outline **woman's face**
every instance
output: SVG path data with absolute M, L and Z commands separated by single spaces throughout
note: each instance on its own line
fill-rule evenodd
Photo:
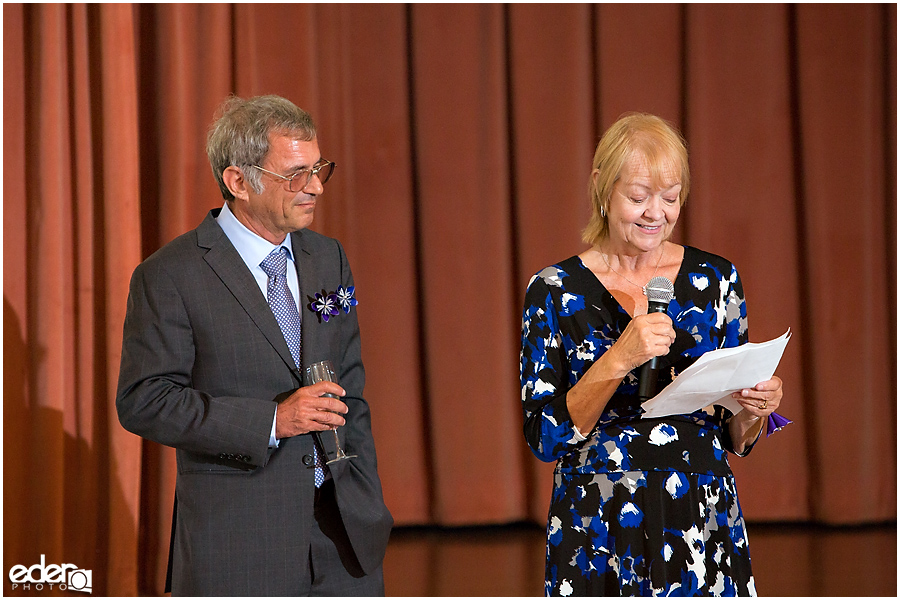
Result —
M 654 250 L 670 237 L 680 213 L 679 195 L 681 188 L 679 172 L 673 161 L 661 170 L 661 181 L 652 181 L 648 160 L 640 153 L 633 153 L 624 163 L 618 181 L 614 184 L 607 214 L 611 241 L 617 246 L 625 245 L 631 249 L 645 252 Z

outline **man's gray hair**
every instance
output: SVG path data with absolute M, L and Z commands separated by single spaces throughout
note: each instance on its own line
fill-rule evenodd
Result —
M 316 138 L 315 125 L 310 115 L 285 98 L 275 95 L 266 95 L 244 99 L 234 96 L 229 97 L 221 106 L 218 112 L 221 116 L 210 127 L 207 140 L 207 152 L 214 175 L 225 200 L 230 201 L 235 199 L 223 181 L 223 171 L 233 165 L 241 170 L 246 181 L 257 194 L 263 191 L 259 170 L 250 167 L 261 164 L 269 151 L 270 133 L 284 134 L 304 141 L 310 141 Z

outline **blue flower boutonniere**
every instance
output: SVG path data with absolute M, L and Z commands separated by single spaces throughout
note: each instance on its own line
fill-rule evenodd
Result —
M 338 303 L 338 298 L 333 292 L 329 293 L 323 290 L 321 294 L 316 292 L 315 297 L 308 305 L 309 309 L 316 313 L 320 321 L 328 322 L 331 317 L 339 314 Z
M 349 313 L 351 307 L 357 305 L 358 301 L 354 296 L 355 290 L 355 286 L 350 286 L 347 288 L 339 287 L 336 294 L 338 300 L 345 313 Z
M 340 310 L 342 307 L 345 313 L 349 313 L 351 307 L 358 304 L 358 300 L 354 297 L 355 287 L 351 286 L 345 289 L 341 286 L 334 292 L 328 292 L 324 290 L 320 293 L 316 293 L 314 298 L 308 297 L 309 302 L 308 308 L 315 313 L 321 322 L 328 322 L 331 318 L 340 314 Z

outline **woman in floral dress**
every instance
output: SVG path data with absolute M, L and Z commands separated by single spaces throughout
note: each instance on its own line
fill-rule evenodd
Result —
M 591 177 L 592 217 L 583 237 L 592 246 L 583 253 L 541 270 L 531 279 L 526 293 L 522 337 L 521 376 L 526 440 L 538 459 L 557 462 L 549 515 L 545 591 L 549 595 L 755 595 L 746 530 L 726 452 L 745 456 L 755 443 L 768 417 L 780 404 L 783 383 L 776 377 L 734 395 L 744 409 L 735 415 L 718 406 L 689 414 L 642 420 L 637 392 L 639 367 L 653 357 L 659 357 L 659 390 L 706 352 L 748 342 L 747 315 L 740 275 L 725 258 L 668 241 L 689 191 L 687 151 L 680 135 L 666 122 L 651 115 L 635 114 L 622 117 L 603 136 L 595 154 Z M 648 300 L 642 288 L 656 275 L 674 282 L 674 296 L 665 313 L 648 313 Z

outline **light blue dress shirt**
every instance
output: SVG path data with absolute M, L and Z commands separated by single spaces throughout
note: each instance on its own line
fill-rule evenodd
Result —
M 226 202 L 216 220 L 247 266 L 257 283 L 264 297 L 267 297 L 268 277 L 259 264 L 273 251 L 280 246 L 286 247 L 287 251 L 288 264 L 287 273 L 288 286 L 295 303 L 299 295 L 299 283 L 294 261 L 290 235 L 286 236 L 283 242 L 277 247 L 248 229 L 233 215 Z M 269 443 L 269 447 L 278 447 L 278 441 L 275 437 L 275 430 L 276 420 L 273 419 Z M 298 304 L 298 313 L 302 316 L 302 311 Z

